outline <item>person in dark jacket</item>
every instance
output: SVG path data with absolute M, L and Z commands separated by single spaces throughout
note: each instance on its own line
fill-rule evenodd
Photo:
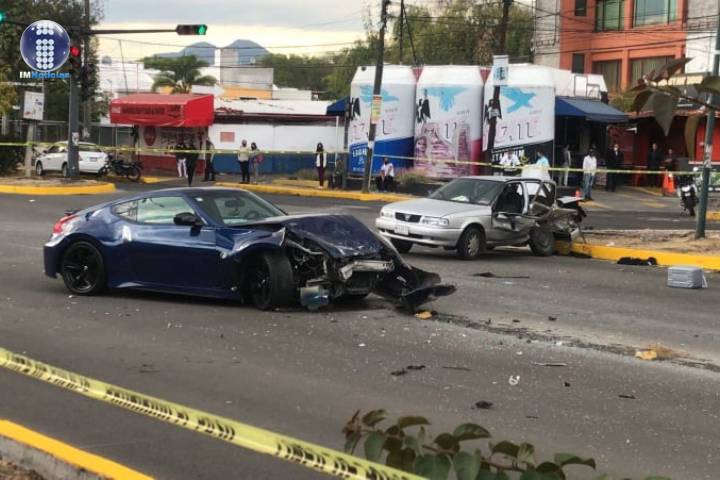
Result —
M 192 186 L 192 184 L 199 155 L 194 144 L 192 140 L 188 146 L 188 150 L 190 150 L 186 155 L 187 176 L 188 180 L 188 186 Z
M 320 188 L 324 188 L 325 173 L 325 169 L 327 165 L 327 155 L 325 151 L 322 143 L 318 143 L 316 150 L 316 167 L 318 175 L 318 179 Z
M 659 171 L 662 162 L 664 157 L 658 146 L 656 142 L 653 142 L 651 150 L 648 154 L 647 159 L 647 171 Z M 647 182 L 649 186 L 655 186 L 659 187 L 662 183 L 662 175 L 656 174 L 648 174 L 648 182 Z
M 677 170 L 677 159 L 672 148 L 669 148 L 665 159 L 663 163 L 663 167 L 670 172 L 673 172 Z
M 214 167 L 214 145 L 210 140 L 206 140 L 206 149 L 204 154 L 205 158 L 204 182 L 212 181 L 214 182 L 216 178 Z
M 614 143 L 613 148 L 608 152 L 606 164 L 608 170 L 616 170 L 621 169 L 624 161 L 624 154 L 620 149 L 618 143 Z M 619 173 L 608 172 L 607 175 L 605 190 L 613 192 L 616 190 Z

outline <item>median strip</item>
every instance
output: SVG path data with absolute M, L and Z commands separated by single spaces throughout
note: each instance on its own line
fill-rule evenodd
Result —
M 0 193 L 10 194 L 42 196 L 49 195 L 84 195 L 108 193 L 112 193 L 116 191 L 114 183 L 103 182 L 89 183 L 73 185 L 71 184 L 59 184 L 43 185 L 35 183 L 31 184 L 16 182 L 0 182 Z
M 275 185 L 245 184 L 230 182 L 216 182 L 214 186 L 220 186 L 228 188 L 238 188 L 258 193 L 310 197 L 333 198 L 359 201 L 392 202 L 417 198 L 407 195 L 388 193 L 365 193 L 353 191 L 322 189 L 318 188 L 296 187 L 285 185 Z

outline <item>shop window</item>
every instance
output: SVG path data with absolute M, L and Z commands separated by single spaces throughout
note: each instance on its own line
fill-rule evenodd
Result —
M 575 4 L 574 13 L 575 16 L 586 16 L 587 12 L 587 0 L 575 0 Z
M 669 62 L 675 58 L 673 57 L 651 57 L 646 58 L 631 60 L 631 70 L 630 87 L 637 85 L 638 81 L 643 75 L 648 74 L 654 70 L 656 72 Z
M 572 73 L 577 73 L 581 74 L 586 72 L 584 70 L 585 60 L 585 54 L 572 54 L 572 65 L 571 69 Z
M 621 60 L 614 60 L 610 61 L 593 62 L 593 73 L 603 75 L 609 93 L 618 93 L 621 88 Z
M 623 30 L 623 20 L 624 0 L 598 0 L 596 7 L 596 12 L 595 27 L 597 31 L 606 31 Z
M 634 15 L 634 26 L 640 26 L 644 25 L 669 23 L 677 18 L 677 0 L 635 0 Z

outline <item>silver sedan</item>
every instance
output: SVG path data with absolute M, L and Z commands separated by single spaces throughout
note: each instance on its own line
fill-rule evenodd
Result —
M 486 250 L 499 246 L 511 246 L 528 245 L 536 255 L 546 256 L 553 254 L 555 234 L 565 234 L 572 237 L 578 233 L 577 223 L 579 206 L 574 198 L 567 198 L 560 202 L 556 201 L 556 185 L 553 181 L 529 178 L 492 176 L 475 176 L 455 179 L 425 198 L 392 203 L 383 207 L 376 221 L 376 228 L 402 253 L 408 252 L 414 244 L 455 250 L 462 259 L 474 259 Z

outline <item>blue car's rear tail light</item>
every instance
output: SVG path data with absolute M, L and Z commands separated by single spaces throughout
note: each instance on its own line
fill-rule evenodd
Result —
M 61 218 L 53 227 L 53 235 L 58 235 L 68 233 L 70 229 L 72 221 L 78 218 L 74 215 L 66 215 Z

